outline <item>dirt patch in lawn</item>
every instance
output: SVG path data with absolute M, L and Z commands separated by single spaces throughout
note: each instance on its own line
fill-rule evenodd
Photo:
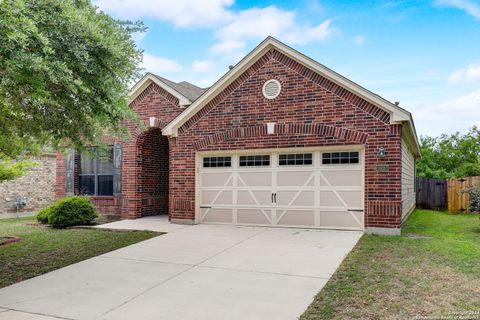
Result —
M 1 246 L 17 242 L 23 240 L 19 237 L 11 236 L 0 236 L 0 246 Z

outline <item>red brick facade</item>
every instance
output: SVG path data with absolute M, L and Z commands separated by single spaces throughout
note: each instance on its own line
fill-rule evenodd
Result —
M 130 133 L 130 140 L 122 142 L 122 196 L 92 196 L 92 201 L 102 214 L 113 214 L 120 215 L 124 218 L 137 218 L 142 216 L 168 213 L 168 169 L 169 145 L 168 138 L 161 135 L 161 129 L 184 110 L 178 103 L 177 99 L 155 84 L 150 84 L 130 105 L 140 117 L 140 124 L 134 123 L 126 123 Z M 57 166 L 56 197 L 65 197 L 65 158 L 64 154 L 57 154 Z M 75 164 L 75 192 L 78 192 L 78 165 Z M 150 128 L 150 117 L 155 117 L 154 127 Z
M 146 133 L 136 125 L 130 124 L 131 140 L 123 143 L 122 174 L 122 197 L 117 199 L 95 199 L 95 203 L 104 211 L 119 213 L 126 219 L 167 211 L 165 192 L 169 191 L 168 210 L 171 219 L 192 221 L 195 217 L 195 151 L 299 147 L 343 145 L 365 145 L 365 227 L 400 228 L 402 211 L 401 186 L 401 147 L 402 125 L 389 123 L 391 115 L 277 51 L 273 49 L 268 52 L 181 127 L 176 138 L 162 137 L 158 129 L 151 129 Z M 130 104 L 139 115 L 143 123 L 148 124 L 150 116 L 156 118 L 156 127 L 161 129 L 183 111 L 177 99 L 153 83 Z M 262 85 L 268 79 L 277 79 L 283 87 L 279 96 L 271 101 L 262 95 Z M 57 196 L 64 196 L 64 158 L 58 156 Z M 277 123 L 275 135 L 267 135 L 266 122 Z M 377 152 L 381 146 L 388 152 L 385 158 L 378 157 Z M 378 172 L 377 165 L 388 165 L 388 172 Z

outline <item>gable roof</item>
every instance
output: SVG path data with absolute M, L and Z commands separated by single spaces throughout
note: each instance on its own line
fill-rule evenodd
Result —
M 391 123 L 400 123 L 408 125 L 407 133 L 410 147 L 412 151 L 417 157 L 421 156 L 420 149 L 411 113 L 379 96 L 312 59 L 308 57 L 270 36 L 263 41 L 222 77 L 193 102 L 189 108 L 185 110 L 165 127 L 162 131 L 164 135 L 168 135 L 177 136 L 179 128 L 208 103 L 212 99 L 222 92 L 224 89 L 267 52 L 273 48 L 292 59 L 302 64 L 335 83 L 347 89 L 358 96 L 378 107 L 390 114 Z
M 185 107 L 189 105 L 205 92 L 208 89 L 201 88 L 194 85 L 188 82 L 184 81 L 177 83 L 149 72 L 147 72 L 133 87 L 130 92 L 130 102 L 134 100 L 139 95 L 153 82 L 175 97 L 179 100 L 180 106 Z
M 151 74 L 157 78 L 161 81 L 169 85 L 170 86 L 175 90 L 193 102 L 194 101 L 205 92 L 208 88 L 203 88 L 197 87 L 197 86 L 186 81 L 184 81 L 177 83 L 167 79 L 154 74 Z

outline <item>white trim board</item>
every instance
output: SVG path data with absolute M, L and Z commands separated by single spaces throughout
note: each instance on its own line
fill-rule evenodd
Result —
M 179 104 L 181 107 L 185 107 L 193 103 L 187 98 L 154 75 L 150 73 L 146 73 L 142 79 L 137 82 L 131 90 L 129 96 L 130 96 L 129 103 L 133 101 L 152 83 L 154 83 L 175 97 L 179 100 Z

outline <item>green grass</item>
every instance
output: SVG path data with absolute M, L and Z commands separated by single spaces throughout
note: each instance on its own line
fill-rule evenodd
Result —
M 23 239 L 18 242 L 0 246 L 0 288 L 83 260 L 123 247 L 157 236 L 159 233 L 148 231 L 117 232 L 93 229 L 55 229 L 43 226 L 32 226 L 26 225 L 37 223 L 32 217 L 17 219 L 0 219 L 0 236 L 15 236 Z
M 441 212 L 422 210 L 416 210 L 404 225 L 401 236 L 391 237 L 364 235 L 330 280 L 301 317 L 302 320 L 323 319 L 413 319 L 417 316 L 435 317 L 451 315 L 452 312 L 480 311 L 480 220 L 478 215 L 451 215 Z

